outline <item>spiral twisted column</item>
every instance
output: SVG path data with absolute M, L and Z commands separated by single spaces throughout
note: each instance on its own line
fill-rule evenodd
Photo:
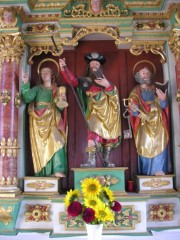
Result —
M 25 46 L 20 33 L 7 34 L 0 37 L 0 66 L 1 64 L 0 72 L 1 70 L 0 78 L 1 76 L 0 83 L 0 194 L 8 193 L 12 193 L 16 194 L 20 191 L 17 187 L 18 182 L 17 171 L 17 159 L 19 147 L 18 144 L 18 107 L 20 106 L 19 83 L 19 63 L 22 56 L 24 52 Z

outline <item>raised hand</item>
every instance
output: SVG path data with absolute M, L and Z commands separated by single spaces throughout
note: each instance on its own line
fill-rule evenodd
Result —
M 67 67 L 66 66 L 65 58 L 61 58 L 63 59 L 59 59 L 59 63 L 61 70 L 65 68 L 63 67 Z
M 94 80 L 97 84 L 102 86 L 106 88 L 108 88 L 110 85 L 109 81 L 106 79 L 104 75 L 103 74 L 103 78 L 98 78 Z
M 161 101 L 165 101 L 165 100 L 167 96 L 167 88 L 165 92 L 165 93 L 160 90 L 161 89 L 156 88 L 156 93 L 158 97 Z

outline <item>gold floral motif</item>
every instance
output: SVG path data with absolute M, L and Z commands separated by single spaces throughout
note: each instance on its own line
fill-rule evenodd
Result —
M 3 206 L 0 206 L 0 222 L 2 222 L 6 225 L 8 225 L 11 221 L 12 223 L 12 216 L 9 214 L 12 212 L 13 208 L 10 206 L 9 205 L 6 211 Z
M 147 22 L 141 21 L 143 22 L 137 22 L 134 27 L 139 31 L 142 30 L 161 30 L 159 29 L 163 30 L 167 28 L 167 24 L 164 23 L 166 22 L 160 21 L 145 21 Z
M 0 36 L 0 48 L 1 62 L 7 61 L 7 62 L 11 61 L 14 62 L 19 62 L 21 57 L 23 54 L 25 49 L 25 45 L 24 42 L 21 37 L 19 31 L 18 33 L 10 34 L 2 36 Z
M 0 102 L 4 105 L 2 106 L 7 106 L 7 105 L 9 102 L 11 98 L 11 96 L 10 98 L 11 92 L 5 89 L 5 90 L 2 91 L 0 95 Z
M 150 205 L 149 216 L 148 220 L 151 221 L 171 221 L 173 220 L 174 210 L 173 212 L 174 204 L 152 204 L 154 205 Z
M 146 181 L 142 183 L 142 186 L 146 187 L 155 188 L 153 189 L 158 188 L 160 188 L 164 186 L 166 186 L 170 184 L 170 181 L 166 180 L 162 180 L 161 178 L 156 178 L 158 179 L 154 178 L 149 181 Z
M 163 48 L 164 42 L 165 41 L 134 41 L 133 40 L 132 45 L 130 49 L 130 52 L 134 55 L 139 56 L 144 50 L 146 53 L 151 52 L 154 54 L 162 56 L 161 57 L 161 63 L 165 63 L 166 61 L 166 57 L 163 52 L 164 52 L 164 46 Z
M 6 154 L 7 157 L 15 157 L 13 158 L 17 157 L 17 154 L 19 149 L 17 139 L 15 138 L 13 139 L 9 138 L 8 137 L 7 142 L 5 138 L 2 138 L 0 141 L 0 154 L 3 158 Z
M 43 190 L 47 189 L 52 188 L 56 185 L 50 182 L 43 181 L 39 181 L 38 179 L 38 181 L 27 183 L 27 187 L 32 188 L 38 190 Z
M 25 30 L 28 33 L 37 33 L 54 32 L 58 30 L 60 28 L 58 27 L 54 24 L 31 24 L 33 25 L 28 25 Z
M 109 186 L 117 184 L 119 181 L 120 180 L 114 177 L 109 176 L 111 175 L 107 175 L 105 176 L 98 176 L 96 177 L 100 182 L 103 186 Z
M 100 12 L 96 13 L 93 12 L 85 9 L 86 8 L 85 4 L 80 4 L 72 8 L 72 10 L 65 10 L 64 12 L 64 16 L 69 17 L 75 18 L 86 17 L 113 17 L 128 16 L 129 12 L 127 9 L 119 9 L 119 7 L 114 5 L 115 4 L 109 4 L 106 6 L 106 10 L 101 10 Z
M 49 216 L 49 211 L 50 205 L 38 205 L 40 204 L 34 205 L 30 205 L 29 204 L 25 205 L 25 206 L 27 210 L 25 213 L 25 217 L 26 217 L 25 221 L 28 222 L 36 221 L 37 222 L 48 222 L 50 221 Z

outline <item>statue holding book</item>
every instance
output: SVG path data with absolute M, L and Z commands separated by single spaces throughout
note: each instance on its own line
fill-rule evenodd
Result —
M 86 73 L 84 77 L 77 77 L 72 74 L 66 65 L 65 59 L 60 59 L 59 62 L 61 70 L 62 75 L 68 84 L 72 84 L 72 86 L 76 88 L 81 101 L 86 121 L 89 127 L 87 137 L 87 146 L 86 150 L 88 157 L 86 162 L 81 164 L 81 167 L 96 167 L 96 153 L 101 151 L 103 164 L 106 167 L 115 167 L 114 163 L 110 161 L 110 151 L 119 145 L 121 138 L 121 128 L 120 111 L 119 96 L 117 88 L 112 83 L 107 80 L 103 73 L 102 66 L 106 60 L 104 56 L 98 53 L 94 52 L 85 55 L 85 60 L 87 64 L 86 69 Z
M 144 67 L 139 69 L 135 74 L 135 80 L 139 83 L 131 92 L 129 96 L 129 105 L 130 119 L 135 141 L 135 143 L 138 155 L 138 175 L 163 175 L 169 173 L 170 168 L 169 149 L 169 133 L 168 126 L 169 114 L 169 110 L 167 94 L 167 88 L 164 93 L 160 88 L 155 87 L 152 83 L 153 76 L 155 73 L 155 67 L 151 62 L 148 67 Z

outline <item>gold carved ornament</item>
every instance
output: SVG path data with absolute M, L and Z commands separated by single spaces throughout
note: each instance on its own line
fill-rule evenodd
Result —
M 166 203 L 168 204 L 156 204 L 150 205 L 149 216 L 148 220 L 151 221 L 172 221 L 173 219 L 174 214 L 173 207 L 174 209 L 174 204 L 170 204 Z
M 59 52 L 56 51 L 55 47 L 51 45 L 45 46 L 31 46 L 30 49 L 30 55 L 28 59 L 28 63 L 31 64 L 33 63 L 32 58 L 39 55 L 43 52 L 44 52 L 47 54 L 49 52 L 51 52 L 53 56 L 58 56 L 62 55 L 63 51 L 63 49 L 62 45 L 69 46 L 77 46 L 80 39 L 87 35 L 95 33 L 99 33 L 107 35 L 114 39 L 116 45 L 123 44 L 129 44 L 131 41 L 131 39 L 127 37 L 128 38 L 120 38 L 119 34 L 119 30 L 117 27 L 101 26 L 90 26 L 86 27 L 79 28 L 75 27 L 72 34 L 73 36 L 73 38 L 72 39 L 68 38 L 63 38 L 57 41 L 56 42 Z
M 0 53 L 1 57 L 0 61 L 3 62 L 7 61 L 8 62 L 12 61 L 13 62 L 19 62 L 23 54 L 25 49 L 25 45 L 23 40 L 21 37 L 20 33 L 18 31 L 18 33 L 3 35 L 5 36 L 0 36 Z
M 37 180 L 39 181 L 31 182 L 26 184 L 27 186 L 27 187 L 37 190 L 45 190 L 51 188 L 52 188 L 56 185 L 50 182 L 42 181 Z
M 147 52 L 145 53 L 152 52 L 153 54 L 160 55 L 161 59 L 160 61 L 161 63 L 165 63 L 166 61 L 166 57 L 164 53 L 163 54 L 164 49 L 163 44 L 164 46 L 164 41 L 133 41 L 130 50 L 131 53 L 136 56 L 140 55 L 143 51 Z
M 36 221 L 37 222 L 48 222 L 50 221 L 49 216 L 49 211 L 50 205 L 46 204 L 48 205 L 38 205 L 40 204 L 34 205 L 30 205 L 29 204 L 25 205 L 25 206 L 27 210 L 25 213 L 25 217 L 26 217 L 25 221 L 28 222 Z
M 54 46 L 31 46 L 30 49 L 30 54 L 28 58 L 28 62 L 29 64 L 33 64 L 33 62 L 32 58 L 35 56 L 41 55 L 42 52 L 43 54 L 43 52 L 47 54 L 48 52 L 52 52 L 50 53 L 54 56 L 59 56 L 63 53 L 63 49 L 61 45 L 59 44 L 57 44 L 59 52 L 57 52 Z
M 178 61 L 180 58 L 180 28 L 179 28 L 180 26 L 177 28 L 172 29 L 171 35 L 168 44 L 169 42 L 169 46 L 172 52 L 175 56 L 175 57 Z M 175 17 L 176 20 L 179 26 L 180 23 L 180 11 L 178 12 L 176 12 Z
M 128 16 L 129 12 L 128 9 L 119 9 L 119 7 L 114 5 L 115 4 L 109 4 L 107 5 L 105 10 L 102 10 L 102 9 L 98 12 L 96 13 L 90 10 L 86 10 L 86 8 L 85 4 L 80 4 L 72 8 L 72 10 L 65 10 L 64 12 L 64 16 L 67 17 L 78 18 L 95 17 L 113 17 Z
M 3 206 L 0 206 L 0 222 L 2 222 L 6 225 L 8 225 L 11 221 L 12 223 L 12 216 L 9 214 L 12 212 L 13 208 L 10 206 L 9 205 L 6 211 Z
M 14 139 L 9 138 L 8 137 L 7 142 L 5 138 L 2 138 L 0 141 L 0 154 L 3 158 L 4 156 L 11 157 L 15 157 L 13 158 L 17 157 L 18 151 L 19 150 L 18 143 L 16 138 Z
M 9 102 L 11 98 L 10 95 L 11 97 L 11 92 L 5 89 L 6 90 L 3 90 L 0 94 L 0 102 L 4 105 L 2 106 L 7 106 L 7 105 Z
M 159 189 L 164 186 L 166 186 L 170 184 L 170 181 L 161 179 L 162 178 L 158 178 L 156 179 L 152 179 L 148 181 L 143 182 L 142 185 L 145 187 L 149 187 L 154 189 L 158 189 L 159 187 Z
M 179 60 L 180 58 L 180 29 L 173 29 L 172 32 L 172 34 L 170 38 L 168 44 L 169 42 L 169 46 L 176 59 Z

